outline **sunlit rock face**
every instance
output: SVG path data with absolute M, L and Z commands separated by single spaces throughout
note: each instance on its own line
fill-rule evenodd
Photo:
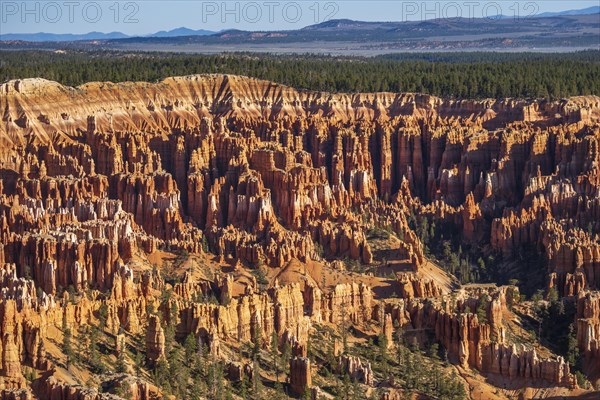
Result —
M 98 322 L 100 309 L 105 310 L 105 330 L 110 333 L 145 334 L 149 364 L 165 360 L 165 328 L 173 323 L 178 339 L 193 333 L 217 358 L 223 343 L 276 336 L 295 350 L 290 362 L 292 389 L 300 393 L 311 387 L 311 363 L 306 357 L 307 333 L 314 324 L 364 324 L 378 319 L 378 296 L 362 281 L 319 286 L 320 282 L 260 285 L 250 282 L 243 293 L 235 292 L 231 276 L 196 281 L 189 276 L 173 285 L 173 297 L 158 305 L 166 284 L 158 271 L 133 271 L 131 264 L 164 251 L 204 254 L 209 252 L 236 266 L 282 269 L 296 260 L 303 265 L 334 259 L 370 264 L 378 260 L 366 233 L 372 226 L 384 226 L 401 234 L 397 252 L 408 273 L 396 275 L 402 306 L 386 310 L 384 334 L 391 339 L 394 323 L 432 330 L 457 364 L 506 377 L 541 380 L 569 388 L 577 385 L 563 358 L 549 359 L 503 340 L 506 289 L 491 291 L 486 324 L 472 314 L 425 301 L 448 295 L 438 282 L 417 275 L 427 262 L 423 245 L 407 220 L 412 213 L 455 225 L 464 242 L 485 245 L 508 258 L 527 245 L 540 250 L 548 267 L 548 285 L 564 296 L 578 296 L 576 335 L 589 372 L 598 370 L 598 292 L 600 281 L 600 195 L 600 98 L 592 96 L 553 101 L 495 100 L 449 100 L 414 93 L 336 94 L 303 91 L 264 81 L 224 74 L 169 78 L 159 83 L 90 83 L 73 89 L 40 78 L 6 82 L 0 88 L 0 281 L 1 374 L 4 387 L 15 391 L 2 398 L 28 398 L 22 365 L 45 371 L 53 369 L 46 346 L 63 324 L 73 329 Z M 51 376 L 37 390 L 51 390 L 55 399 L 103 398 L 101 394 L 77 389 Z M 370 364 L 357 358 L 340 358 L 340 368 L 368 385 L 374 383 Z M 159 390 L 143 380 L 116 378 L 141 400 L 158 394 Z M 196 295 L 214 295 L 218 304 L 200 304 L 193 301 Z M 463 304 L 477 302 L 476 297 L 462 293 Z M 69 301 L 70 292 L 80 295 L 78 302 Z

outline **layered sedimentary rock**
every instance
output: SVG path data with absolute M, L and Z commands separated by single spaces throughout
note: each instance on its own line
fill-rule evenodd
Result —
M 412 274 L 403 273 L 398 275 L 398 282 L 400 286 L 400 296 L 406 299 L 419 298 L 438 297 L 442 294 L 442 290 L 436 282 L 431 279 L 424 279 Z
M 115 400 L 123 398 L 109 393 L 102 393 L 95 389 L 85 387 L 78 385 L 69 385 L 61 382 L 52 375 L 38 383 L 34 389 L 35 394 L 41 399 L 55 400 L 78 400 L 82 399 L 91 400 Z M 126 375 L 120 375 L 112 377 L 102 384 L 113 389 L 125 388 L 129 394 L 127 398 L 131 400 L 150 400 L 158 398 L 161 395 L 159 390 L 153 385 L 141 379 Z
M 399 323 L 410 326 L 414 329 L 427 329 L 432 331 L 447 351 L 450 359 L 466 367 L 471 367 L 485 373 L 501 375 L 512 379 L 523 378 L 531 382 L 544 381 L 561 386 L 572 388 L 577 386 L 575 377 L 570 371 L 569 364 L 560 356 L 554 359 L 541 358 L 535 350 L 507 342 L 503 316 L 507 311 L 507 300 L 512 303 L 518 296 L 518 291 L 511 287 L 487 287 L 483 286 L 464 289 L 450 296 L 446 296 L 433 302 L 429 301 L 413 300 L 401 305 L 403 312 L 397 313 L 397 307 L 391 309 L 393 315 L 403 315 L 404 311 L 409 317 Z M 482 322 L 479 317 L 485 318 Z
M 165 337 L 164 332 L 160 324 L 160 320 L 158 316 L 151 316 L 149 320 L 145 341 L 146 343 L 146 353 L 147 361 L 151 364 L 155 364 L 162 360 L 166 360 L 165 353 Z
M 90 83 L 74 89 L 40 79 L 12 81 L 0 85 L 0 280 L 0 366 L 4 385 L 15 399 L 24 384 L 23 365 L 45 371 L 52 367 L 45 347 L 53 330 L 65 322 L 77 336 L 79 327 L 98 322 L 100 309 L 106 309 L 106 333 L 144 336 L 151 365 L 165 357 L 163 324 L 174 325 L 178 340 L 192 334 L 217 357 L 222 343 L 254 341 L 259 336 L 267 343 L 275 332 L 280 342 L 293 346 L 291 385 L 300 392 L 311 386 L 306 342 L 311 324 L 367 324 L 379 315 L 374 292 L 364 283 L 339 284 L 330 289 L 310 281 L 258 290 L 254 281 L 243 295 L 235 295 L 231 276 L 195 281 L 190 272 L 171 286 L 156 272 L 133 270 L 138 261 L 167 252 L 215 253 L 221 262 L 248 268 L 284 268 L 293 261 L 355 260 L 364 265 L 380 261 L 367 237 L 370 229 L 384 229 L 398 238 L 396 267 L 412 273 L 397 276 L 405 301 L 384 310 L 384 333 L 390 344 L 393 322 L 431 330 L 458 363 L 488 372 L 573 386 L 572 376 L 562 359 L 547 360 L 504 341 L 502 316 L 506 293 L 490 291 L 485 323 L 474 312 L 480 295 L 463 295 L 460 304 L 429 304 L 419 298 L 443 296 L 436 282 L 415 277 L 426 261 L 424 247 L 414 229 L 414 215 L 452 226 L 464 242 L 485 245 L 509 258 L 531 245 L 543 253 L 549 272 L 548 283 L 567 296 L 583 295 L 586 288 L 600 289 L 600 150 L 600 98 L 592 96 L 553 101 L 495 100 L 457 101 L 416 94 L 330 94 L 297 90 L 272 83 L 237 76 L 202 75 L 167 79 L 159 83 Z M 580 297 L 577 330 L 580 347 L 590 360 L 597 356 L 597 319 L 593 297 Z M 51 379 L 44 383 L 56 399 L 97 398 Z M 345 361 L 352 371 L 362 370 L 355 359 Z M 174 294 L 168 301 L 158 301 L 168 289 Z M 212 295 L 218 302 L 195 301 Z M 373 375 L 365 371 L 362 380 L 371 382 Z
M 363 362 L 359 357 L 353 356 L 344 355 L 339 358 L 338 365 L 338 370 L 343 374 L 347 374 L 354 380 L 356 380 L 370 386 L 373 385 L 374 378 L 370 363 L 368 362 Z
M 583 365 L 585 372 L 595 379 L 600 375 L 600 292 L 595 291 L 591 292 L 580 292 L 577 302 L 576 322 L 577 340 L 579 348 L 584 360 Z
M 70 385 L 62 382 L 53 375 L 49 375 L 36 382 L 33 389 L 7 390 L 3 390 L 0 394 L 1 400 L 30 400 L 34 399 L 47 400 L 116 400 L 123 398 L 109 393 L 101 393 L 96 389 L 84 387 L 80 385 Z M 161 394 L 158 388 L 144 380 L 127 375 L 113 376 L 112 378 L 102 383 L 113 390 L 121 388 L 125 388 L 128 394 L 127 400 L 151 400 L 160 398 Z
M 534 118 L 529 118 L 531 105 L 523 101 L 454 101 L 413 94 L 382 94 L 332 95 L 304 92 L 262 81 L 232 76 L 209 75 L 168 79 L 158 84 L 88 84 L 76 89 L 39 79 L 6 82 L 2 87 L 1 107 L 5 111 L 0 133 L 2 139 L 3 191 L 8 208 L 2 212 L 1 234 L 8 244 L 3 261 L 31 268 L 34 279 L 49 291 L 72 285 L 110 286 L 111 270 L 139 248 L 151 252 L 160 245 L 198 252 L 204 235 L 215 252 L 250 263 L 266 262 L 279 267 L 294 258 L 316 258 L 315 243 L 329 256 L 372 262 L 372 253 L 361 226 L 347 208 L 362 207 L 377 199 L 388 201 L 404 186 L 415 196 L 435 206 L 420 210 L 459 226 L 466 241 L 480 240 L 485 232 L 485 216 L 495 216 L 494 207 L 507 205 L 526 211 L 534 201 L 549 201 L 553 220 L 576 216 L 576 225 L 584 229 L 598 218 L 598 127 L 592 124 L 598 119 L 600 100 L 596 97 L 579 97 L 559 102 L 536 102 Z M 378 208 L 373 214 L 375 223 L 405 232 L 402 246 L 408 260 L 416 266 L 424 260 L 420 245 L 397 211 Z M 516 233 L 508 215 L 493 222 L 491 242 L 500 250 L 510 254 L 517 246 L 544 239 Z M 49 225 L 59 229 L 49 232 L 59 246 L 67 246 L 64 261 L 53 256 L 39 266 L 37 245 L 52 253 L 53 242 L 40 244 L 41 238 L 27 238 L 25 234 Z M 591 248 L 578 259 L 555 251 L 573 272 L 583 263 L 588 272 L 596 267 L 596 249 Z M 71 231 L 81 240 L 98 239 L 95 250 L 81 244 L 61 244 L 66 225 L 78 226 Z M 96 277 L 84 260 L 99 257 L 106 253 L 105 271 Z M 103 249 L 101 239 L 118 240 L 119 249 Z M 75 257 L 80 269 L 65 273 L 64 268 Z M 572 271 L 558 271 L 558 280 L 572 280 Z M 295 231 L 311 231 L 310 239 L 294 236 Z M 106 200 L 118 202 L 107 207 Z
M 299 394 L 303 394 L 307 389 L 311 387 L 312 383 L 311 371 L 310 366 L 310 361 L 308 358 L 300 357 L 296 357 L 290 360 L 290 387 L 293 392 Z
M 353 283 L 354 284 L 346 284 L 336 285 L 334 289 L 330 292 L 319 295 L 321 302 L 319 320 L 335 324 L 346 323 L 361 323 L 370 320 L 372 316 L 372 299 L 373 295 L 370 288 L 366 285 Z M 314 298 L 307 300 L 309 304 L 313 303 L 318 300 Z

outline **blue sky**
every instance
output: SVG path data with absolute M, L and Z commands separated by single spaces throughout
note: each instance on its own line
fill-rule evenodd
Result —
M 296 29 L 330 19 L 344 18 L 371 21 L 399 21 L 461 16 L 466 17 L 493 16 L 499 14 L 524 16 L 546 12 L 585 8 L 599 5 L 599 0 L 565 1 L 552 0 L 538 1 L 484 1 L 466 0 L 446 1 L 350 0 L 328 1 L 302 0 L 291 1 L 283 0 L 230 1 L 170 0 L 165 1 L 153 0 L 124 1 L 106 0 L 68 0 L 44 1 L 0 0 L 0 33 L 32 33 L 39 32 L 62 33 L 86 33 L 92 31 L 108 32 L 117 31 L 132 35 L 141 35 L 183 26 L 194 29 L 220 30 L 233 28 L 248 30 L 273 30 Z

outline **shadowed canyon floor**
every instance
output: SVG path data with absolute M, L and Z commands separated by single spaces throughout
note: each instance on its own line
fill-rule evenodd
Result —
M 335 94 L 301 91 L 270 82 L 232 75 L 198 75 L 169 78 L 159 83 L 90 83 L 74 88 L 41 79 L 14 80 L 0 85 L 0 386 L 2 399 L 43 399 L 280 398 L 455 398 L 482 399 L 592 397 L 600 370 L 600 96 L 586 96 L 558 100 L 451 100 L 413 93 Z

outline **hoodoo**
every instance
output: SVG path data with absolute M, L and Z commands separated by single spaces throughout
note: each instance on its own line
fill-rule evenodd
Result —
M 0 85 L 0 399 L 202 398 L 231 387 L 239 395 L 283 388 L 294 394 L 341 398 L 342 391 L 355 385 L 355 398 L 395 398 L 416 388 L 422 371 L 430 371 L 432 398 L 459 398 L 482 387 L 494 400 L 539 389 L 541 398 L 590 392 L 600 375 L 600 97 L 589 96 L 555 100 L 453 100 L 415 93 L 377 93 L 335 94 L 300 90 L 266 81 L 231 75 L 197 75 L 169 78 L 157 83 L 89 83 L 75 88 L 42 79 L 13 80 Z M 565 332 L 555 332 L 547 321 L 554 316 L 566 322 Z M 547 345 L 556 335 L 565 338 L 564 346 Z M 546 296 L 529 289 L 536 283 Z M 339 384 L 330 382 L 332 374 L 340 376 Z

